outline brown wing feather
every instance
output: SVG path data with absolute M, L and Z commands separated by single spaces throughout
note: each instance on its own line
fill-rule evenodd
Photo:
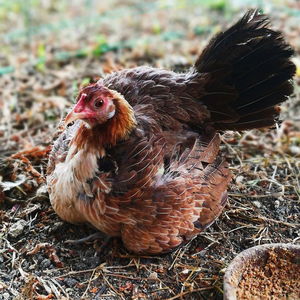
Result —
M 213 148 L 219 148 L 219 140 L 218 136 L 213 135 L 210 142 L 205 150 L 200 140 L 196 139 L 192 150 L 183 162 L 173 161 L 168 172 L 161 176 L 160 180 L 153 186 L 144 193 L 140 193 L 140 198 L 135 200 L 135 206 L 131 208 L 133 219 L 137 220 L 135 225 L 129 224 L 122 226 L 122 238 L 125 245 L 128 249 L 138 253 L 149 253 L 154 254 L 171 251 L 176 247 L 194 237 L 212 223 L 220 214 L 226 202 L 227 196 L 226 189 L 231 176 L 226 163 L 222 158 L 217 158 L 217 152 L 212 162 L 208 163 L 200 159 L 203 151 Z

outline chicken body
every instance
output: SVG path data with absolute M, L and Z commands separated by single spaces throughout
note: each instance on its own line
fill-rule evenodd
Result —
M 108 235 L 121 237 L 126 247 L 133 252 L 155 254 L 170 251 L 194 237 L 212 223 L 220 214 L 227 200 L 227 186 L 231 178 L 226 162 L 219 153 L 220 140 L 217 129 L 243 130 L 273 125 L 279 112 L 277 104 L 285 100 L 292 91 L 291 79 L 296 69 L 289 59 L 293 52 L 278 33 L 267 28 L 268 22 L 266 17 L 250 10 L 236 25 L 215 37 L 198 59 L 193 69 L 183 74 L 147 67 L 140 67 L 114 73 L 81 91 L 76 110 L 77 120 L 63 132 L 55 142 L 49 160 L 47 181 L 51 203 L 61 218 L 72 223 L 87 222 Z M 88 121 L 82 112 L 89 103 L 94 103 L 89 110 L 99 114 Z M 102 111 L 97 108 L 104 105 Z

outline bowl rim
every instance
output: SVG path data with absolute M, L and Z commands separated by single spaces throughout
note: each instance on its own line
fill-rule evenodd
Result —
M 226 269 L 223 281 L 223 292 L 224 290 L 223 299 L 226 300 L 237 300 L 236 293 L 239 282 L 236 273 L 241 273 L 244 263 L 253 257 L 261 258 L 264 253 L 269 250 L 280 249 L 290 250 L 294 253 L 300 254 L 300 244 L 284 243 L 271 243 L 269 244 L 264 244 L 252 247 L 245 250 L 239 253 L 230 263 Z

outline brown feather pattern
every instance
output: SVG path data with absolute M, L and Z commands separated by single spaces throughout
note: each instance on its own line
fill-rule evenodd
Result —
M 114 95 L 115 115 L 104 123 L 89 127 L 81 120 L 66 128 L 55 142 L 49 160 L 47 181 L 51 203 L 56 211 L 64 220 L 74 223 L 87 222 L 109 235 L 121 237 L 127 249 L 137 253 L 157 254 L 170 251 L 191 239 L 207 227 L 220 215 L 227 199 L 227 188 L 231 175 L 226 162 L 219 153 L 220 141 L 218 129 L 228 129 L 241 130 L 273 125 L 279 113 L 278 105 L 292 93 L 291 79 L 295 71 L 295 67 L 290 60 L 293 51 L 284 41 L 281 33 L 271 30 L 266 16 L 252 10 L 228 30 L 217 35 L 205 49 L 189 72 L 182 74 L 149 67 L 139 67 L 113 73 L 92 86 L 90 90 L 96 90 L 100 85 Z

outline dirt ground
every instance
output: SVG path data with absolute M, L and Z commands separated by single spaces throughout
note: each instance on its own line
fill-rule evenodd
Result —
M 127 252 L 119 239 L 112 239 L 105 249 L 101 249 L 102 241 L 91 242 L 76 246 L 67 244 L 66 240 L 82 238 L 95 231 L 87 226 L 75 226 L 61 221 L 50 206 L 45 184 L 45 173 L 47 158 L 57 126 L 73 103 L 79 86 L 118 69 L 146 64 L 181 71 L 190 67 L 211 36 L 241 16 L 247 9 L 246 1 L 198 1 L 150 1 L 143 4 L 135 0 L 98 2 L 78 0 L 71 4 L 67 1 L 32 1 L 31 6 L 15 0 L 0 3 L 0 30 L 2 34 L 0 62 L 0 282 L 0 300 L 23 299 L 222 299 L 222 283 L 224 271 L 231 260 L 241 251 L 252 246 L 271 242 L 300 243 L 300 27 L 300 7 L 297 1 L 256 2 L 271 16 L 274 27 L 281 30 L 296 51 L 295 62 L 298 66 L 295 81 L 295 93 L 283 107 L 282 114 L 283 122 L 274 129 L 239 133 L 227 132 L 223 134 L 223 150 L 235 176 L 230 186 L 228 204 L 219 219 L 205 232 L 201 234 L 187 245 L 170 254 L 151 257 L 139 257 Z

